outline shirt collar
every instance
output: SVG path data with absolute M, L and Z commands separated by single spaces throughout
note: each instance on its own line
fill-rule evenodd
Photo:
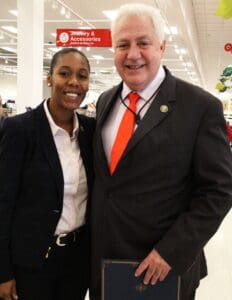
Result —
M 63 132 L 67 132 L 64 129 L 58 126 L 57 125 L 54 121 L 49 111 L 48 107 L 48 103 L 49 99 L 48 99 L 44 101 L 43 105 L 45 112 L 47 118 L 52 132 L 53 136 L 59 135 L 59 133 Z M 74 112 L 74 123 L 72 137 L 73 137 L 78 133 L 79 125 L 79 124 L 76 112 L 75 114 Z
M 143 90 L 139 91 L 138 92 L 141 97 L 141 99 L 146 100 L 150 98 L 159 87 L 165 78 L 165 71 L 162 65 L 160 65 L 160 66 L 157 73 L 155 77 Z M 131 91 L 131 90 L 124 81 L 123 83 L 123 87 L 121 95 L 122 95 L 122 99 L 125 99 L 127 96 Z

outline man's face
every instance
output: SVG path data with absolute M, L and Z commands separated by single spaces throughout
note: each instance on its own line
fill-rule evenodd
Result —
M 137 91 L 144 89 L 150 81 L 152 81 L 156 75 L 159 68 L 165 47 L 165 42 L 160 43 L 154 32 L 154 31 L 150 18 L 143 16 L 127 16 L 121 18 L 115 29 L 115 33 L 113 39 L 115 54 L 114 59 L 117 70 L 122 79 L 132 90 Z

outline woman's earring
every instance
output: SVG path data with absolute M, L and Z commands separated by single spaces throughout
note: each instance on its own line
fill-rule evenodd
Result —
M 47 84 L 49 88 L 51 85 L 51 83 L 49 82 Z

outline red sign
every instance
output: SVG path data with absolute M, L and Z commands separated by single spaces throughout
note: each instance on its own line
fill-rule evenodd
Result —
M 228 43 L 224 45 L 224 50 L 229 52 L 229 50 L 232 54 L 232 43 Z
M 61 47 L 83 47 L 110 47 L 112 46 L 111 39 L 111 34 L 110 29 L 57 29 L 56 32 L 57 33 L 56 38 L 56 46 Z

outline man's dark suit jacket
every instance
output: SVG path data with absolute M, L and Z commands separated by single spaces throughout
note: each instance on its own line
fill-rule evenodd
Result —
M 64 185 L 62 169 L 50 127 L 42 103 L 36 109 L 14 117 L 8 118 L 4 121 L 1 134 L 0 153 L 0 270 L 0 282 L 4 282 L 13 278 L 12 264 L 16 264 L 21 266 L 38 267 L 44 262 L 46 252 L 51 243 L 56 227 L 61 215 L 63 203 L 63 189 Z M 84 116 L 78 115 L 79 123 L 79 131 L 77 139 L 80 149 L 87 176 L 88 189 L 90 194 L 93 178 L 92 153 L 92 138 L 95 125 L 95 121 Z
M 154 247 L 160 254 L 182 278 L 183 282 L 188 281 L 189 290 L 193 290 L 198 286 L 200 278 L 206 276 L 207 272 L 203 248 L 213 234 L 232 205 L 232 157 L 226 133 L 226 125 L 223 114 L 221 102 L 212 95 L 201 89 L 174 77 L 166 69 L 166 77 L 156 98 L 140 123 L 129 143 L 113 175 L 110 176 L 109 169 L 103 146 L 101 131 L 105 121 L 121 91 L 122 84 L 103 93 L 98 100 L 97 115 L 97 124 L 94 145 L 96 177 L 91 204 L 92 252 L 92 276 L 91 299 L 99 299 L 101 258 L 131 259 L 143 260 Z

